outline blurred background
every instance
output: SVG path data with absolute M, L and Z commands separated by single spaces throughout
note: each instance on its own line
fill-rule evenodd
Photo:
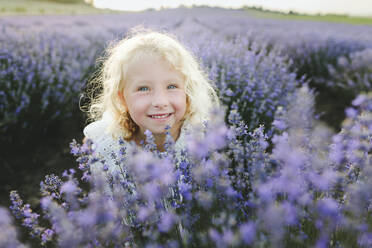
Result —
M 69 144 L 74 138 L 80 143 L 83 137 L 82 130 L 87 123 L 87 116 L 79 107 L 88 103 L 89 82 L 94 79 L 101 65 L 98 59 L 111 41 L 123 38 L 130 28 L 140 25 L 157 30 L 166 30 L 174 34 L 191 50 L 196 54 L 203 66 L 220 90 L 219 96 L 229 110 L 236 105 L 251 131 L 261 123 L 269 130 L 277 107 L 286 105 L 287 96 L 293 89 L 307 82 L 316 93 L 316 113 L 319 119 L 335 132 L 339 131 L 347 109 L 353 99 L 361 92 L 372 90 L 372 4 L 366 0 L 349 1 L 345 0 L 284 1 L 266 0 L 238 0 L 230 1 L 216 0 L 190 1 L 172 0 L 156 1 L 92 0 L 0 0 L 0 170 L 0 205 L 9 206 L 9 191 L 15 189 L 19 191 L 24 200 L 37 207 L 39 196 L 39 183 L 48 174 L 60 175 L 65 169 L 77 167 L 77 163 L 71 154 Z
M 126 1 L 116 0 L 87 0 L 84 2 L 91 4 L 97 8 L 105 8 L 117 10 L 122 10 L 139 11 L 153 8 L 158 10 L 162 8 L 176 8 L 181 5 L 189 7 L 200 5 L 238 9 L 244 7 L 256 7 L 274 11 L 279 11 L 287 13 L 291 11 L 294 12 L 298 12 L 308 14 L 336 14 L 358 16 L 371 16 L 371 2 L 367 0 L 357 0 L 352 2 L 345 0 L 328 0 L 324 1 L 320 0 L 307 1 L 303 0 L 285 0 L 281 1 L 269 0 L 236 0 L 232 1 L 214 0 L 191 0 L 187 1 L 177 0 L 149 1 L 143 0 L 130 3 Z

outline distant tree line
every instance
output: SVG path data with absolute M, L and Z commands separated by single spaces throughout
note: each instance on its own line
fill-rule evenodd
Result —
M 266 9 L 260 6 L 248 6 L 244 5 L 246 6 L 241 7 L 241 9 L 246 10 L 252 10 L 264 12 L 269 13 L 278 14 L 293 15 L 297 15 L 310 16 L 313 14 L 300 13 L 296 11 L 293 10 L 285 11 L 274 10 Z M 344 14 L 339 14 L 331 13 L 325 14 L 318 13 L 313 15 L 322 16 L 326 16 L 343 17 L 347 17 L 350 15 Z
M 50 2 L 65 3 L 83 3 L 88 1 L 82 0 L 42 0 L 45 1 Z M 89 2 L 91 2 L 90 0 Z

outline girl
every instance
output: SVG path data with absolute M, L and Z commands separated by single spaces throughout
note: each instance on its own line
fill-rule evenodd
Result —
M 160 151 L 164 151 L 164 147 L 166 127 L 170 127 L 169 131 L 175 142 L 175 148 L 176 156 L 180 156 L 181 151 L 185 144 L 184 135 L 190 125 L 200 126 L 208 119 L 211 108 L 219 104 L 216 93 L 196 60 L 191 53 L 174 38 L 168 34 L 146 30 L 132 30 L 129 36 L 107 50 L 108 56 L 104 63 L 97 81 L 97 87 L 103 87 L 102 93 L 92 100 L 88 114 L 95 121 L 84 128 L 84 135 L 92 140 L 96 151 L 106 162 L 106 170 L 113 176 L 118 169 L 112 153 L 117 154 L 120 148 L 119 139 L 125 140 L 124 146 L 132 145 L 141 147 L 144 143 L 146 130 L 151 131 L 155 139 L 155 143 Z M 93 176 L 103 173 L 103 168 L 98 168 L 94 165 L 91 169 Z M 187 239 L 187 233 L 179 224 L 179 231 L 183 239 Z M 111 195 L 110 187 L 105 185 L 106 194 Z
M 155 139 L 155 143 L 160 151 L 164 151 L 166 126 L 170 127 L 169 131 L 175 142 L 175 151 L 180 150 L 184 145 L 184 134 L 190 125 L 202 125 L 203 121 L 208 120 L 210 109 L 219 103 L 215 91 L 193 55 L 173 37 L 169 34 L 145 30 L 132 29 L 130 35 L 107 49 L 107 57 L 104 61 L 102 69 L 98 78 L 96 87 L 103 87 L 102 93 L 92 100 L 88 110 L 88 116 L 95 121 L 85 127 L 83 132 L 86 138 L 90 138 L 93 142 L 96 152 L 105 159 L 109 169 L 113 167 L 113 158 L 110 152 L 117 152 L 119 148 L 119 138 L 126 140 L 125 145 L 134 145 L 141 146 L 145 139 L 145 130 L 151 131 Z

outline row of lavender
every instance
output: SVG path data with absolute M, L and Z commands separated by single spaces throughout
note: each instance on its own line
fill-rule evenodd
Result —
M 222 19 L 218 17 L 223 13 L 214 11 L 209 13 L 209 15 L 201 15 L 196 17 L 197 22 L 212 30 L 223 33 L 223 35 L 233 37 L 237 35 L 246 35 L 247 33 L 255 40 L 270 46 L 274 46 L 282 50 L 282 54 L 286 55 L 294 61 L 294 67 L 297 71 L 299 75 L 305 75 L 318 83 L 325 84 L 330 87 L 335 87 L 346 88 L 357 93 L 363 90 L 371 90 L 371 70 L 372 27 L 370 26 L 340 24 L 319 22 L 306 22 L 280 21 L 246 18 L 242 12 L 238 11 L 229 18 Z
M 305 76 L 310 83 L 311 87 L 318 91 L 316 106 L 317 112 L 323 113 L 320 118 L 332 127 L 338 130 L 344 117 L 344 110 L 361 91 L 370 91 L 372 86 L 372 46 L 372 27 L 370 26 L 304 21 L 275 20 L 247 18 L 243 11 L 238 11 L 226 18 L 219 18 L 224 11 L 219 11 L 207 11 L 202 15 L 195 17 L 195 21 L 212 31 L 228 37 L 239 35 L 247 36 L 269 47 L 274 47 L 281 50 L 281 54 L 290 58 L 293 62 L 291 70 L 296 72 L 299 77 Z
M 24 204 L 16 191 L 11 192 L 12 212 L 29 231 L 30 235 L 40 240 L 41 246 L 56 245 L 60 247 L 280 247 L 370 247 L 372 243 L 371 202 L 371 172 L 372 94 L 360 95 L 353 102 L 353 107 L 348 109 L 348 117 L 344 122 L 342 132 L 335 135 L 313 118 L 314 93 L 305 86 L 295 93 L 287 110 L 278 109 L 274 122 L 273 149 L 271 153 L 266 152 L 268 141 L 262 126 L 249 133 L 249 138 L 244 134 L 249 131 L 237 111 L 232 111 L 228 118 L 233 124 L 230 128 L 226 127 L 220 113 L 216 112 L 215 121 L 209 123 L 206 132 L 201 135 L 196 131 L 187 137 L 187 147 L 179 160 L 175 159 L 172 148 L 172 139 L 168 135 L 167 154 L 155 152 L 150 133 L 146 150 L 122 148 L 116 157 L 119 168 L 108 173 L 105 162 L 97 158 L 89 141 L 82 145 L 71 142 L 71 153 L 76 156 L 83 176 L 79 177 L 73 169 L 65 172 L 62 179 L 54 175 L 47 176 L 41 187 L 42 194 L 41 205 L 47 224 L 28 205 Z M 0 209 L 0 228 L 7 231 L 0 234 L 0 247 L 23 247 L 19 241 L 8 210 Z M 90 175 L 90 166 L 102 169 L 102 174 Z M 81 187 L 83 181 L 90 183 L 91 188 L 88 192 Z
M 211 76 L 217 83 L 225 102 L 230 106 L 236 101 L 245 101 L 238 104 L 242 115 L 251 127 L 257 127 L 258 120 L 270 125 L 273 112 L 277 106 L 285 104 L 282 96 L 291 91 L 296 81 L 289 72 L 297 72 L 297 82 L 303 83 L 303 76 L 310 80 L 311 85 L 322 93 L 329 92 L 325 97 L 334 96 L 336 104 L 331 106 L 341 108 L 341 118 L 345 108 L 359 92 L 370 90 L 372 79 L 371 28 L 366 26 L 351 26 L 336 24 L 289 22 L 250 18 L 244 11 L 231 11 L 201 8 L 190 10 L 185 9 L 169 10 L 165 13 L 151 12 L 136 14 L 81 17 L 44 17 L 2 18 L 0 23 L 3 34 L 0 41 L 0 64 L 1 68 L 0 83 L 0 135 L 2 143 L 12 143 L 25 142 L 48 132 L 64 120 L 76 118 L 79 114 L 79 96 L 90 77 L 99 65 L 94 64 L 108 41 L 122 37 L 129 28 L 139 23 L 144 23 L 146 27 L 163 28 L 176 34 L 192 48 L 211 72 Z M 234 90 L 239 88 L 242 83 L 245 89 L 241 91 Z M 171 16 L 172 22 L 163 16 Z
M 36 25 L 29 30 L 2 24 L 3 34 L 0 39 L 0 64 L 1 68 L 0 85 L 0 114 L 1 121 L 0 130 L 2 143 L 26 143 L 30 140 L 41 135 L 46 135 L 55 124 L 79 114 L 77 110 L 79 93 L 84 85 L 86 80 L 93 71 L 94 63 L 102 45 L 94 41 L 86 42 L 83 36 L 76 39 L 57 32 L 49 32 L 52 30 L 37 30 Z
M 244 37 L 227 40 L 222 36 L 208 33 L 208 29 L 201 25 L 197 26 L 190 22 L 187 11 L 170 24 L 161 18 L 163 14 L 155 13 L 122 16 L 103 16 L 84 18 L 78 17 L 67 20 L 56 17 L 35 17 L 30 20 L 20 18 L 0 20 L 4 34 L 1 38 L 0 47 L 1 72 L 0 77 L 0 117 L 2 121 L 0 127 L 1 143 L 20 145 L 43 135 L 51 135 L 51 130 L 56 130 L 56 126 L 80 117 L 79 103 L 85 99 L 81 94 L 86 83 L 94 74 L 94 70 L 100 67 L 95 62 L 108 42 L 124 36 L 129 27 L 133 26 L 142 18 L 145 23 L 147 19 L 152 20 L 150 27 L 166 29 L 179 35 L 183 42 L 189 46 L 201 60 L 219 89 L 221 98 L 228 107 L 228 112 L 233 106 L 238 109 L 252 130 L 261 122 L 270 126 L 276 106 L 287 104 L 286 96 L 294 90 L 301 80 L 296 80 L 294 73 L 290 73 L 290 64 L 276 51 L 269 51 L 264 47 Z M 196 40 L 193 32 L 201 34 Z

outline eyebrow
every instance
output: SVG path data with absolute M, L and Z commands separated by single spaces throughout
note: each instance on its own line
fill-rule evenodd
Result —
M 133 83 L 134 85 L 146 83 L 152 83 L 152 81 L 151 80 L 143 79 L 136 79 L 138 80 L 133 80 Z M 174 82 L 181 83 L 182 81 L 182 79 L 177 77 L 171 77 L 167 79 L 164 81 L 168 83 L 170 82 Z
M 148 80 L 139 79 L 137 80 L 133 80 L 134 85 L 135 84 L 150 83 L 152 82 Z

